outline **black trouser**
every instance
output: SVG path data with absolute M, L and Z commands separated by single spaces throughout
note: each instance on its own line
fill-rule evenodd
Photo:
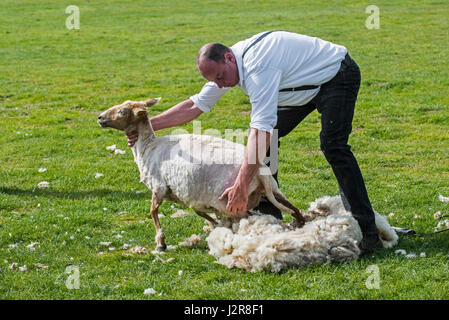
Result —
M 352 58 L 347 53 L 336 76 L 328 82 L 322 85 L 317 96 L 304 106 L 284 107 L 278 107 L 278 121 L 275 129 L 278 129 L 278 139 L 290 133 L 309 113 L 316 109 L 321 115 L 321 121 L 322 129 L 320 133 L 321 148 L 337 179 L 342 199 L 346 209 L 351 212 L 360 225 L 363 235 L 373 235 L 378 233 L 374 220 L 374 213 L 369 200 L 361 172 L 357 162 L 348 144 L 348 139 L 352 129 L 352 121 L 361 78 L 359 68 Z M 277 182 L 277 172 L 273 175 Z

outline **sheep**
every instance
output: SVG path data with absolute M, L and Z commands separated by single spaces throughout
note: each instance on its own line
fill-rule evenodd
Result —
M 360 253 L 359 244 L 362 239 L 362 235 L 359 225 L 349 212 L 345 210 L 340 196 L 331 197 L 326 196 L 313 201 L 304 216 L 306 223 L 302 228 L 277 220 L 270 216 L 260 216 L 254 215 L 236 222 L 224 221 L 223 225 L 212 230 L 206 239 L 209 249 L 209 253 L 215 257 L 218 263 L 230 268 L 235 267 L 254 272 L 267 270 L 273 272 L 278 272 L 289 267 L 303 267 L 314 264 L 321 264 L 327 261 L 344 262 L 358 258 Z M 397 244 L 398 237 L 385 218 L 375 211 L 375 222 L 384 248 L 390 248 Z
M 156 137 L 148 117 L 147 109 L 157 103 L 161 98 L 144 101 L 126 101 L 101 113 L 98 118 L 98 124 L 104 128 L 108 127 L 127 132 L 138 131 L 138 139 L 132 148 L 133 155 L 140 172 L 140 179 L 152 192 L 152 200 L 150 212 L 154 222 L 156 233 L 155 239 L 158 251 L 163 251 L 167 248 L 164 235 L 158 217 L 158 208 L 165 199 L 190 207 L 199 215 L 215 225 L 218 223 L 208 213 L 226 214 L 227 199 L 218 200 L 230 181 L 234 181 L 237 176 L 244 157 L 245 146 L 230 141 L 210 136 L 190 134 L 172 135 Z M 302 223 L 303 219 L 299 210 L 291 204 L 279 189 L 276 182 L 272 176 L 260 172 L 268 172 L 269 168 L 263 164 L 258 172 L 248 187 L 248 211 L 256 207 L 262 196 L 266 196 L 268 200 L 283 212 L 293 215 L 298 224 Z

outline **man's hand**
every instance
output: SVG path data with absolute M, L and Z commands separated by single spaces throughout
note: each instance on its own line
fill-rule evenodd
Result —
M 219 200 L 224 200 L 227 196 L 228 200 L 226 210 L 228 214 L 232 217 L 243 218 L 247 217 L 248 193 L 247 188 L 241 185 L 237 182 L 231 187 L 227 188 L 219 198 Z
M 134 146 L 135 143 L 138 139 L 138 133 L 136 132 L 131 132 L 126 134 L 128 141 L 128 147 L 130 147 Z
M 229 215 L 242 218 L 247 216 L 248 196 L 248 189 L 251 182 L 256 175 L 264 158 L 270 142 L 270 133 L 265 131 L 260 131 L 254 128 L 251 128 L 243 161 L 236 179 L 232 187 L 228 187 L 219 198 L 219 200 L 223 200 L 226 196 L 228 199 L 226 210 Z
M 180 125 L 191 121 L 199 116 L 203 112 L 195 106 L 192 100 L 188 99 L 163 112 L 163 113 L 153 117 L 150 119 L 153 130 L 156 131 Z M 131 132 L 126 134 L 128 141 L 128 146 L 131 147 L 134 145 L 138 138 L 137 132 Z

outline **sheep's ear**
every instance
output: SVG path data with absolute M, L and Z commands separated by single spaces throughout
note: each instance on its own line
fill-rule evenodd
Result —
M 150 99 L 146 101 L 145 102 L 145 107 L 147 107 L 147 108 L 152 106 L 158 103 L 161 99 L 161 97 L 157 98 Z
M 132 111 L 134 111 L 134 115 L 137 117 L 143 117 L 148 115 L 147 111 L 143 108 L 136 108 Z

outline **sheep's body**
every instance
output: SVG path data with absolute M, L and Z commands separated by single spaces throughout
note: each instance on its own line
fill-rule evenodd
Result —
M 152 191 L 162 194 L 164 198 L 173 201 L 183 204 L 199 212 L 212 212 L 221 213 L 225 212 L 227 200 L 217 200 L 224 191 L 227 183 L 237 176 L 244 156 L 244 146 L 236 143 L 210 136 L 185 134 L 183 135 L 171 135 L 153 139 L 146 145 L 137 144 L 132 148 L 135 160 L 139 168 L 141 181 Z M 257 176 L 249 188 L 249 195 L 258 188 Z M 256 200 L 260 200 L 261 192 Z
M 132 148 L 135 161 L 140 171 L 140 179 L 152 192 L 151 214 L 155 224 L 157 249 L 162 251 L 166 248 L 165 237 L 160 226 L 158 215 L 158 208 L 164 199 L 171 200 L 192 208 L 199 215 L 213 223 L 217 222 L 207 214 L 212 212 L 226 214 L 227 199 L 219 200 L 225 189 L 234 183 L 244 159 L 245 147 L 240 144 L 210 136 L 188 134 L 184 135 L 171 135 L 157 138 L 154 133 L 146 108 L 157 103 L 160 99 L 152 99 L 145 102 L 139 102 L 127 101 L 120 105 L 115 106 L 101 113 L 98 119 L 99 124 L 103 127 L 110 127 L 127 132 L 138 131 L 138 140 Z M 274 178 L 270 175 L 268 167 L 262 164 L 248 187 L 248 199 L 247 210 L 254 208 L 259 202 L 260 198 L 264 195 L 277 207 L 282 211 L 293 214 L 295 218 L 299 222 L 303 220 L 298 210 L 281 193 Z
M 360 253 L 358 245 L 362 239 L 362 233 L 356 220 L 344 209 L 340 196 L 334 197 L 323 197 L 311 203 L 310 207 L 304 216 L 307 222 L 302 228 L 297 228 L 268 216 L 253 216 L 227 227 L 214 228 L 206 240 L 210 250 L 210 254 L 217 258 L 217 262 L 230 268 L 235 267 L 244 269 L 248 271 L 257 271 L 268 270 L 276 272 L 289 267 L 302 267 L 313 264 L 319 264 L 329 261 L 341 262 L 356 259 Z M 391 247 L 396 245 L 398 237 L 385 218 L 375 212 L 376 222 L 384 247 Z

